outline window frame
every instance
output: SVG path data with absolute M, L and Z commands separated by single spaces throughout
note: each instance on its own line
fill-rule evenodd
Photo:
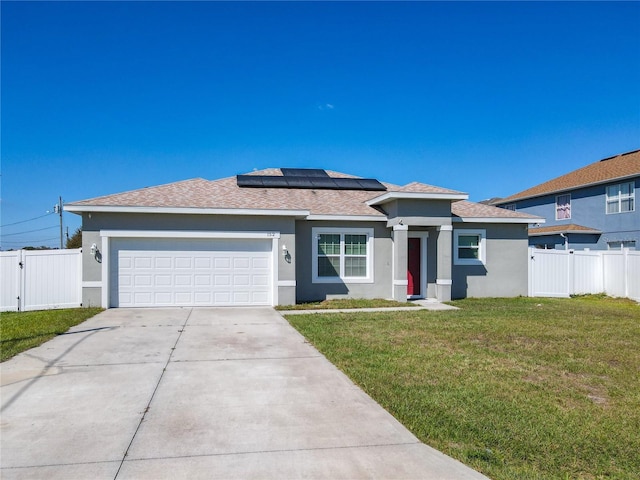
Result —
M 326 227 L 313 227 L 311 232 L 312 254 L 312 283 L 374 283 L 374 278 L 373 268 L 374 264 L 374 228 Z M 339 259 L 340 263 L 340 269 L 338 276 L 328 277 L 318 275 L 318 261 L 319 257 L 318 246 L 318 236 L 321 234 L 327 234 L 340 235 Z M 366 253 L 363 257 L 366 258 L 366 276 L 362 277 L 350 277 L 345 275 L 345 258 L 349 257 L 356 258 L 356 257 L 363 258 L 361 254 L 346 254 L 345 239 L 346 235 L 366 235 Z
M 635 181 L 629 181 L 605 186 L 605 215 L 611 215 L 635 212 Z M 622 201 L 631 199 L 633 206 L 632 210 L 622 211 Z M 629 194 L 623 197 L 622 190 L 622 185 L 629 185 Z M 611 202 L 612 205 L 614 200 L 618 210 L 610 213 L 608 207 Z M 617 195 L 609 197 L 609 189 L 617 186 Z
M 453 253 L 454 265 L 481 266 L 486 265 L 486 229 L 456 229 L 454 232 L 454 249 Z M 479 240 L 478 243 L 478 258 L 459 258 L 459 249 L 460 248 L 459 241 L 460 236 L 477 236 Z
M 612 241 L 607 241 L 607 250 L 614 251 L 620 251 L 626 249 L 635 251 L 637 243 L 635 240 L 616 240 Z M 612 247 L 612 244 L 621 244 L 616 248 Z M 632 243 L 634 245 L 629 245 Z
M 570 193 L 566 193 L 564 194 L 556 195 L 555 200 L 555 220 L 559 221 L 566 220 L 571 220 L 571 207 L 572 199 Z M 563 205 L 568 204 L 568 216 L 561 218 L 558 216 L 560 206 L 559 199 L 563 197 L 568 197 L 568 202 L 561 204 Z

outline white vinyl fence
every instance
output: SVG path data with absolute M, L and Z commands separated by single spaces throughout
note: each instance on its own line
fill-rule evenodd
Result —
M 554 297 L 567 297 L 574 294 L 586 294 L 605 293 L 611 296 L 631 298 L 640 302 L 640 251 L 631 251 L 627 249 L 611 251 L 545 250 L 529 248 L 529 296 Z
M 82 297 L 82 256 L 81 249 L 69 249 L 67 250 L 24 250 L 5 252 L 0 252 L 0 311 L 23 311 L 81 307 Z

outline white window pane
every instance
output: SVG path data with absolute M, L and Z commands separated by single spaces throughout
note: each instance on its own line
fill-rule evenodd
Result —
M 366 255 L 366 242 L 367 238 L 366 235 L 355 235 L 345 234 L 345 255 Z
M 621 211 L 622 212 L 629 212 L 634 210 L 634 199 L 632 198 L 625 198 L 627 199 L 622 199 L 620 203 Z
M 479 244 L 479 236 L 475 235 L 460 235 L 458 238 L 458 245 L 461 247 L 473 247 L 471 246 L 477 247 Z
M 321 255 L 340 255 L 340 234 L 319 234 L 318 237 L 318 253 Z
M 318 277 L 338 277 L 340 269 L 340 257 L 318 257 Z
M 345 277 L 367 277 L 366 266 L 366 257 L 345 257 Z
M 620 185 L 620 193 L 623 195 L 629 195 L 631 191 L 631 184 L 629 183 L 625 183 Z
M 607 201 L 607 214 L 616 213 L 618 213 L 619 209 L 619 204 L 617 200 L 613 201 Z
M 613 197 L 617 197 L 619 192 L 619 185 L 615 185 L 611 186 L 608 186 L 606 192 L 607 196 L 609 199 L 613 199 Z
M 458 258 L 463 259 L 479 259 L 479 248 L 462 247 L 458 249 Z

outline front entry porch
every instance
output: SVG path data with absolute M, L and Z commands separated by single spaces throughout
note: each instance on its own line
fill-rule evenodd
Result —
M 452 240 L 452 225 L 443 225 L 426 228 L 411 230 L 409 226 L 399 224 L 393 226 L 393 257 L 394 263 L 393 274 L 393 298 L 398 301 L 433 298 L 439 301 L 451 301 L 451 282 Z

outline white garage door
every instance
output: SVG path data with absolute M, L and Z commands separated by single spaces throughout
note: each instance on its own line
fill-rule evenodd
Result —
M 256 239 L 118 239 L 113 241 L 112 258 L 112 269 L 111 306 L 130 307 L 165 306 L 201 306 L 272 305 L 272 248 L 270 240 Z

